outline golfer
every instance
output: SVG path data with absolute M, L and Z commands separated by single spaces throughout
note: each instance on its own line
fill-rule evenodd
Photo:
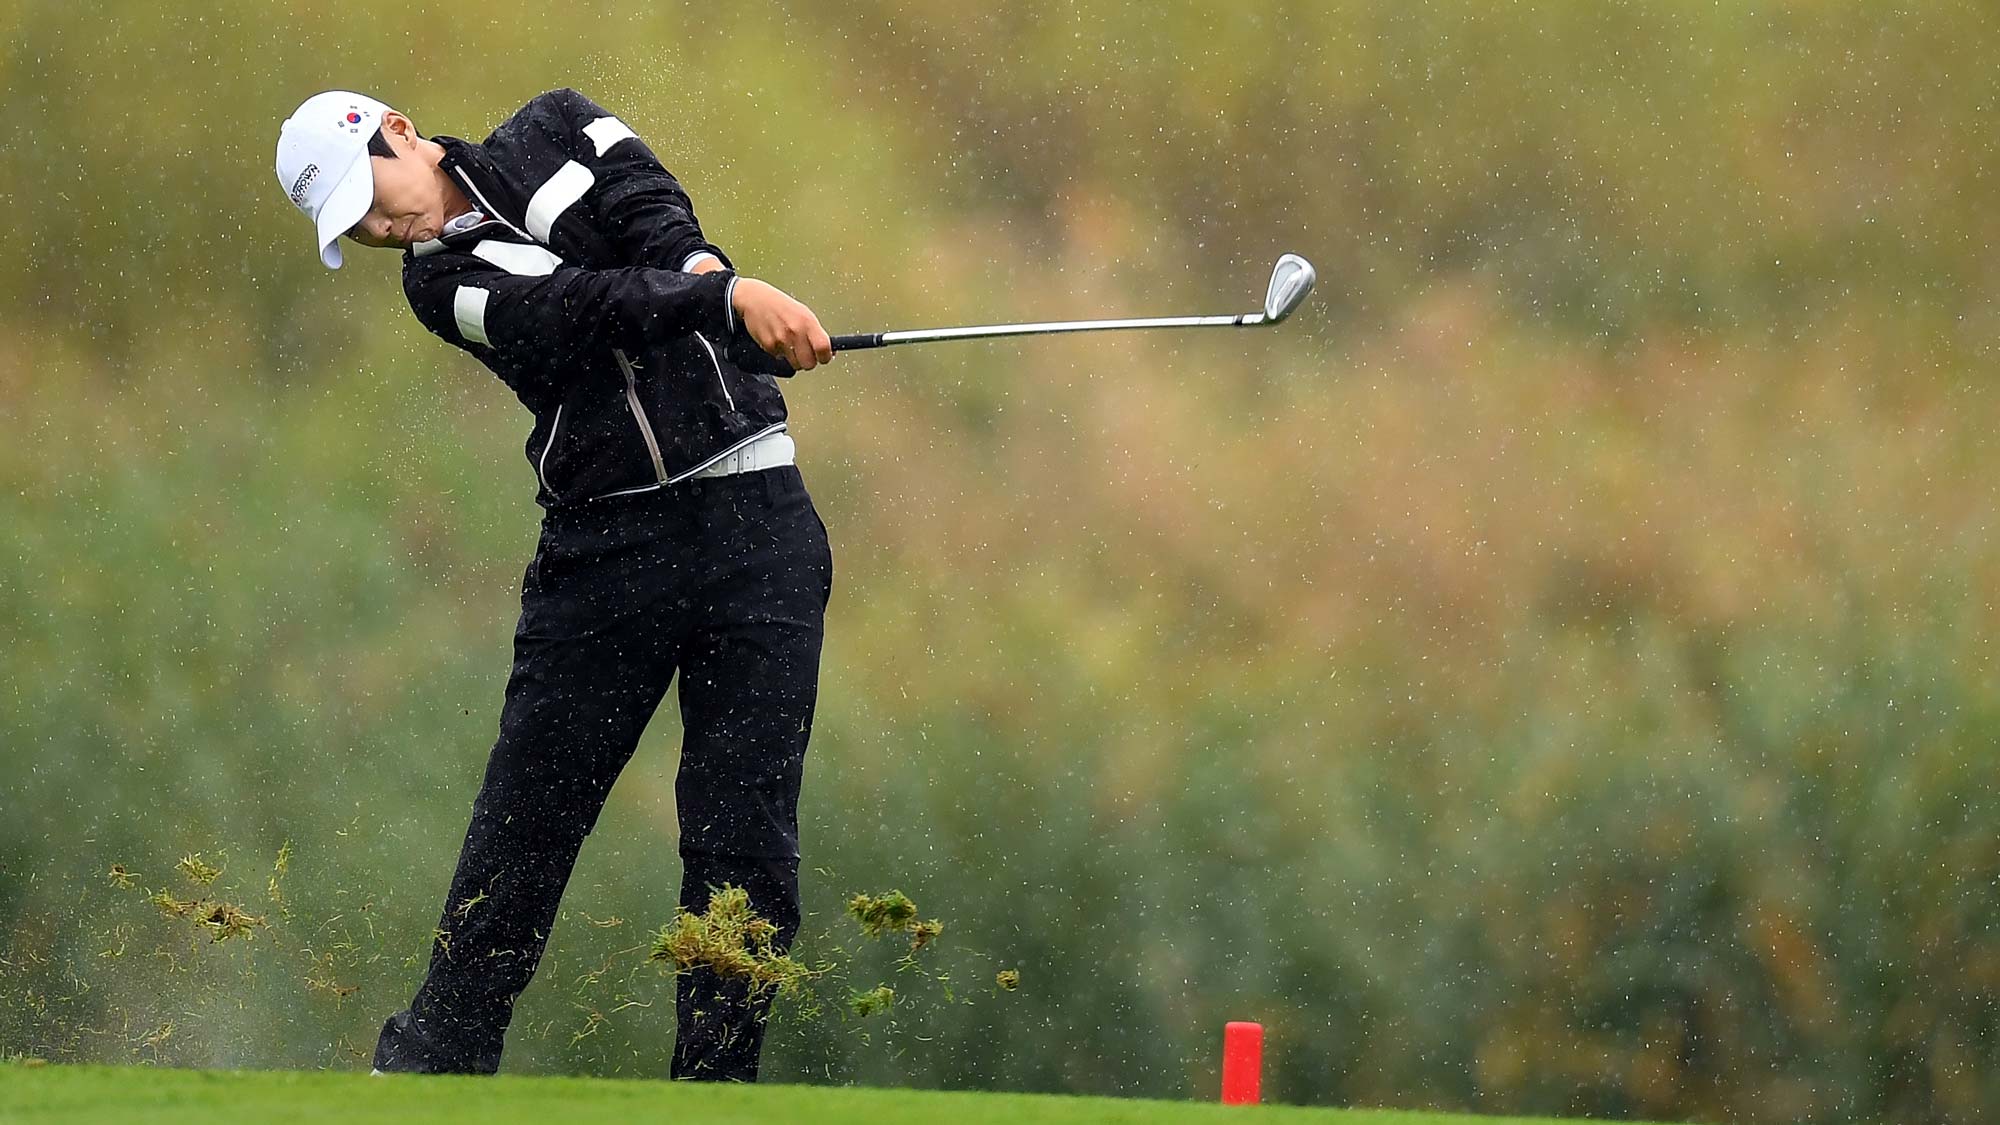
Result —
M 676 672 L 685 733 L 677 784 L 683 907 L 702 912 L 714 887 L 741 886 L 788 947 L 799 927 L 797 804 L 813 714 L 832 564 L 826 533 L 796 468 L 778 377 L 830 361 L 831 341 L 810 309 L 772 286 L 734 273 L 729 256 L 703 236 L 687 193 L 627 124 L 572 88 L 536 96 L 479 143 L 419 133 L 410 118 L 367 96 L 338 90 L 308 98 L 281 127 L 275 167 L 282 190 L 313 223 L 322 263 L 339 268 L 342 236 L 364 246 L 400 249 L 407 302 L 426 329 L 477 358 L 511 389 L 535 420 L 525 447 L 544 511 L 538 547 L 523 576 L 521 612 L 498 731 L 432 945 L 428 972 L 408 1008 L 387 1018 L 373 1058 L 378 1072 L 496 1072 L 514 1003 L 534 973 L 581 845 Z M 770 998 L 702 969 L 679 976 L 673 1078 L 755 1081 Z

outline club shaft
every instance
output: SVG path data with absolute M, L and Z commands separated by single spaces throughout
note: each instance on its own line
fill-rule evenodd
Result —
M 904 344 L 940 341 L 1134 329 L 1253 326 L 1265 322 L 1262 312 L 1230 315 L 1070 321 L 971 326 L 881 332 L 833 336 L 833 350 L 837 352 Z

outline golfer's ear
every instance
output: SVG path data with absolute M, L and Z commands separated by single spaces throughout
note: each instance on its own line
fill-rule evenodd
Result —
M 410 118 L 392 109 L 384 111 L 379 126 L 387 134 L 391 134 L 399 138 L 407 145 L 420 138 Z

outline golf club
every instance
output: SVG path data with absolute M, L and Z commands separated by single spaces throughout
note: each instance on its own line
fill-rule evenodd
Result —
M 894 331 L 833 336 L 832 345 L 835 352 L 910 343 L 1107 330 L 1151 328 L 1240 327 L 1273 325 L 1283 321 L 1303 302 L 1316 280 L 1313 266 L 1300 255 L 1286 253 L 1278 260 L 1272 274 L 1261 311 L 1234 315 L 1168 317 L 1005 324 Z

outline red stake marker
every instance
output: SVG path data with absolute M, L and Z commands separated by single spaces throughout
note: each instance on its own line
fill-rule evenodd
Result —
M 1254 1105 L 1260 1103 L 1262 1031 L 1261 1025 L 1253 1022 L 1228 1022 L 1225 1028 L 1221 1093 L 1221 1103 L 1228 1105 Z

